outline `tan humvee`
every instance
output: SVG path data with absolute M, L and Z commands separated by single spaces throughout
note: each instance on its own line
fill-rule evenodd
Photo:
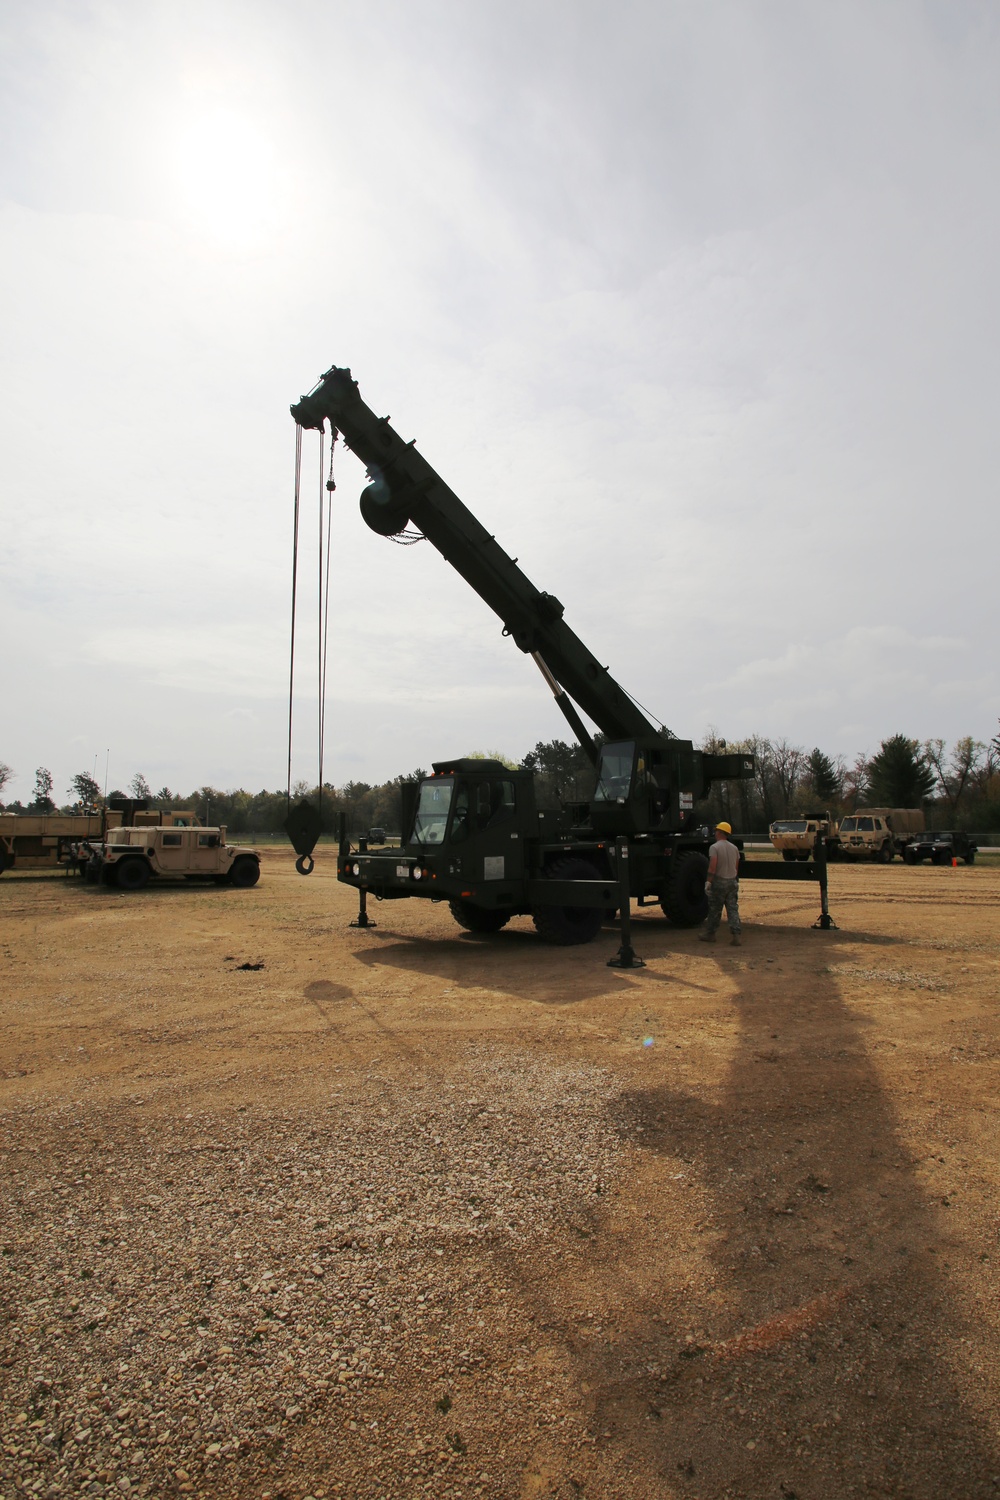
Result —
M 225 826 L 214 828 L 178 826 L 125 827 L 110 831 L 104 842 L 93 846 L 87 873 L 89 879 L 117 885 L 125 890 L 137 890 L 146 886 L 152 878 L 208 879 L 216 883 L 247 887 L 256 885 L 260 874 L 260 851 L 254 848 L 227 845 Z

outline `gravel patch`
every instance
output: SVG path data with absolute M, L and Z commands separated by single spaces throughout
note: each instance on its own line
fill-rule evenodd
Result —
M 400 1084 L 374 1075 L 339 1092 L 336 1073 L 325 1103 L 275 1110 L 254 1106 L 167 1116 L 134 1100 L 116 1106 L 38 1105 L 5 1117 L 9 1172 L 0 1218 L 2 1494 L 254 1494 L 506 1494 L 519 1462 L 517 1405 L 533 1429 L 551 1428 L 570 1449 L 588 1440 L 558 1370 L 536 1371 L 533 1317 L 525 1292 L 533 1262 L 573 1235 L 583 1234 L 622 1165 L 617 1088 L 603 1070 L 472 1048 L 445 1082 Z

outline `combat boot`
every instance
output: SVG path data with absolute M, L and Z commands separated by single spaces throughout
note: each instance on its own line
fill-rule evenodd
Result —
M 716 943 L 716 935 L 714 931 L 712 932 L 704 932 L 699 935 L 699 940 L 708 943 Z

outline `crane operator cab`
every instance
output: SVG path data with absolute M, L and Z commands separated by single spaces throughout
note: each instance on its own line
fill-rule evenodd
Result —
M 596 772 L 596 783 L 590 806 L 590 820 L 595 832 L 615 835 L 648 832 L 681 832 L 692 821 L 694 802 L 703 796 L 702 753 L 694 750 L 691 742 L 664 736 L 654 743 L 631 740 L 608 741 L 601 746 Z

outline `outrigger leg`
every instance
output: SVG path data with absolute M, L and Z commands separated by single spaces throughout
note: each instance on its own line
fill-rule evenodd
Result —
M 623 969 L 645 967 L 645 961 L 636 955 L 631 943 L 631 914 L 630 903 L 631 899 L 628 862 L 628 844 L 626 839 L 618 838 L 616 842 L 616 867 L 618 875 L 621 942 L 617 955 L 608 960 L 608 966 Z
M 367 892 L 365 888 L 359 888 L 359 911 L 357 919 L 348 924 L 353 928 L 374 928 L 378 924 L 368 916 L 366 906 L 367 896 Z
M 829 911 L 827 872 L 828 864 L 825 838 L 822 830 L 817 830 L 815 849 L 815 858 L 821 894 L 821 914 L 813 925 L 814 929 L 827 930 L 839 930 Z

